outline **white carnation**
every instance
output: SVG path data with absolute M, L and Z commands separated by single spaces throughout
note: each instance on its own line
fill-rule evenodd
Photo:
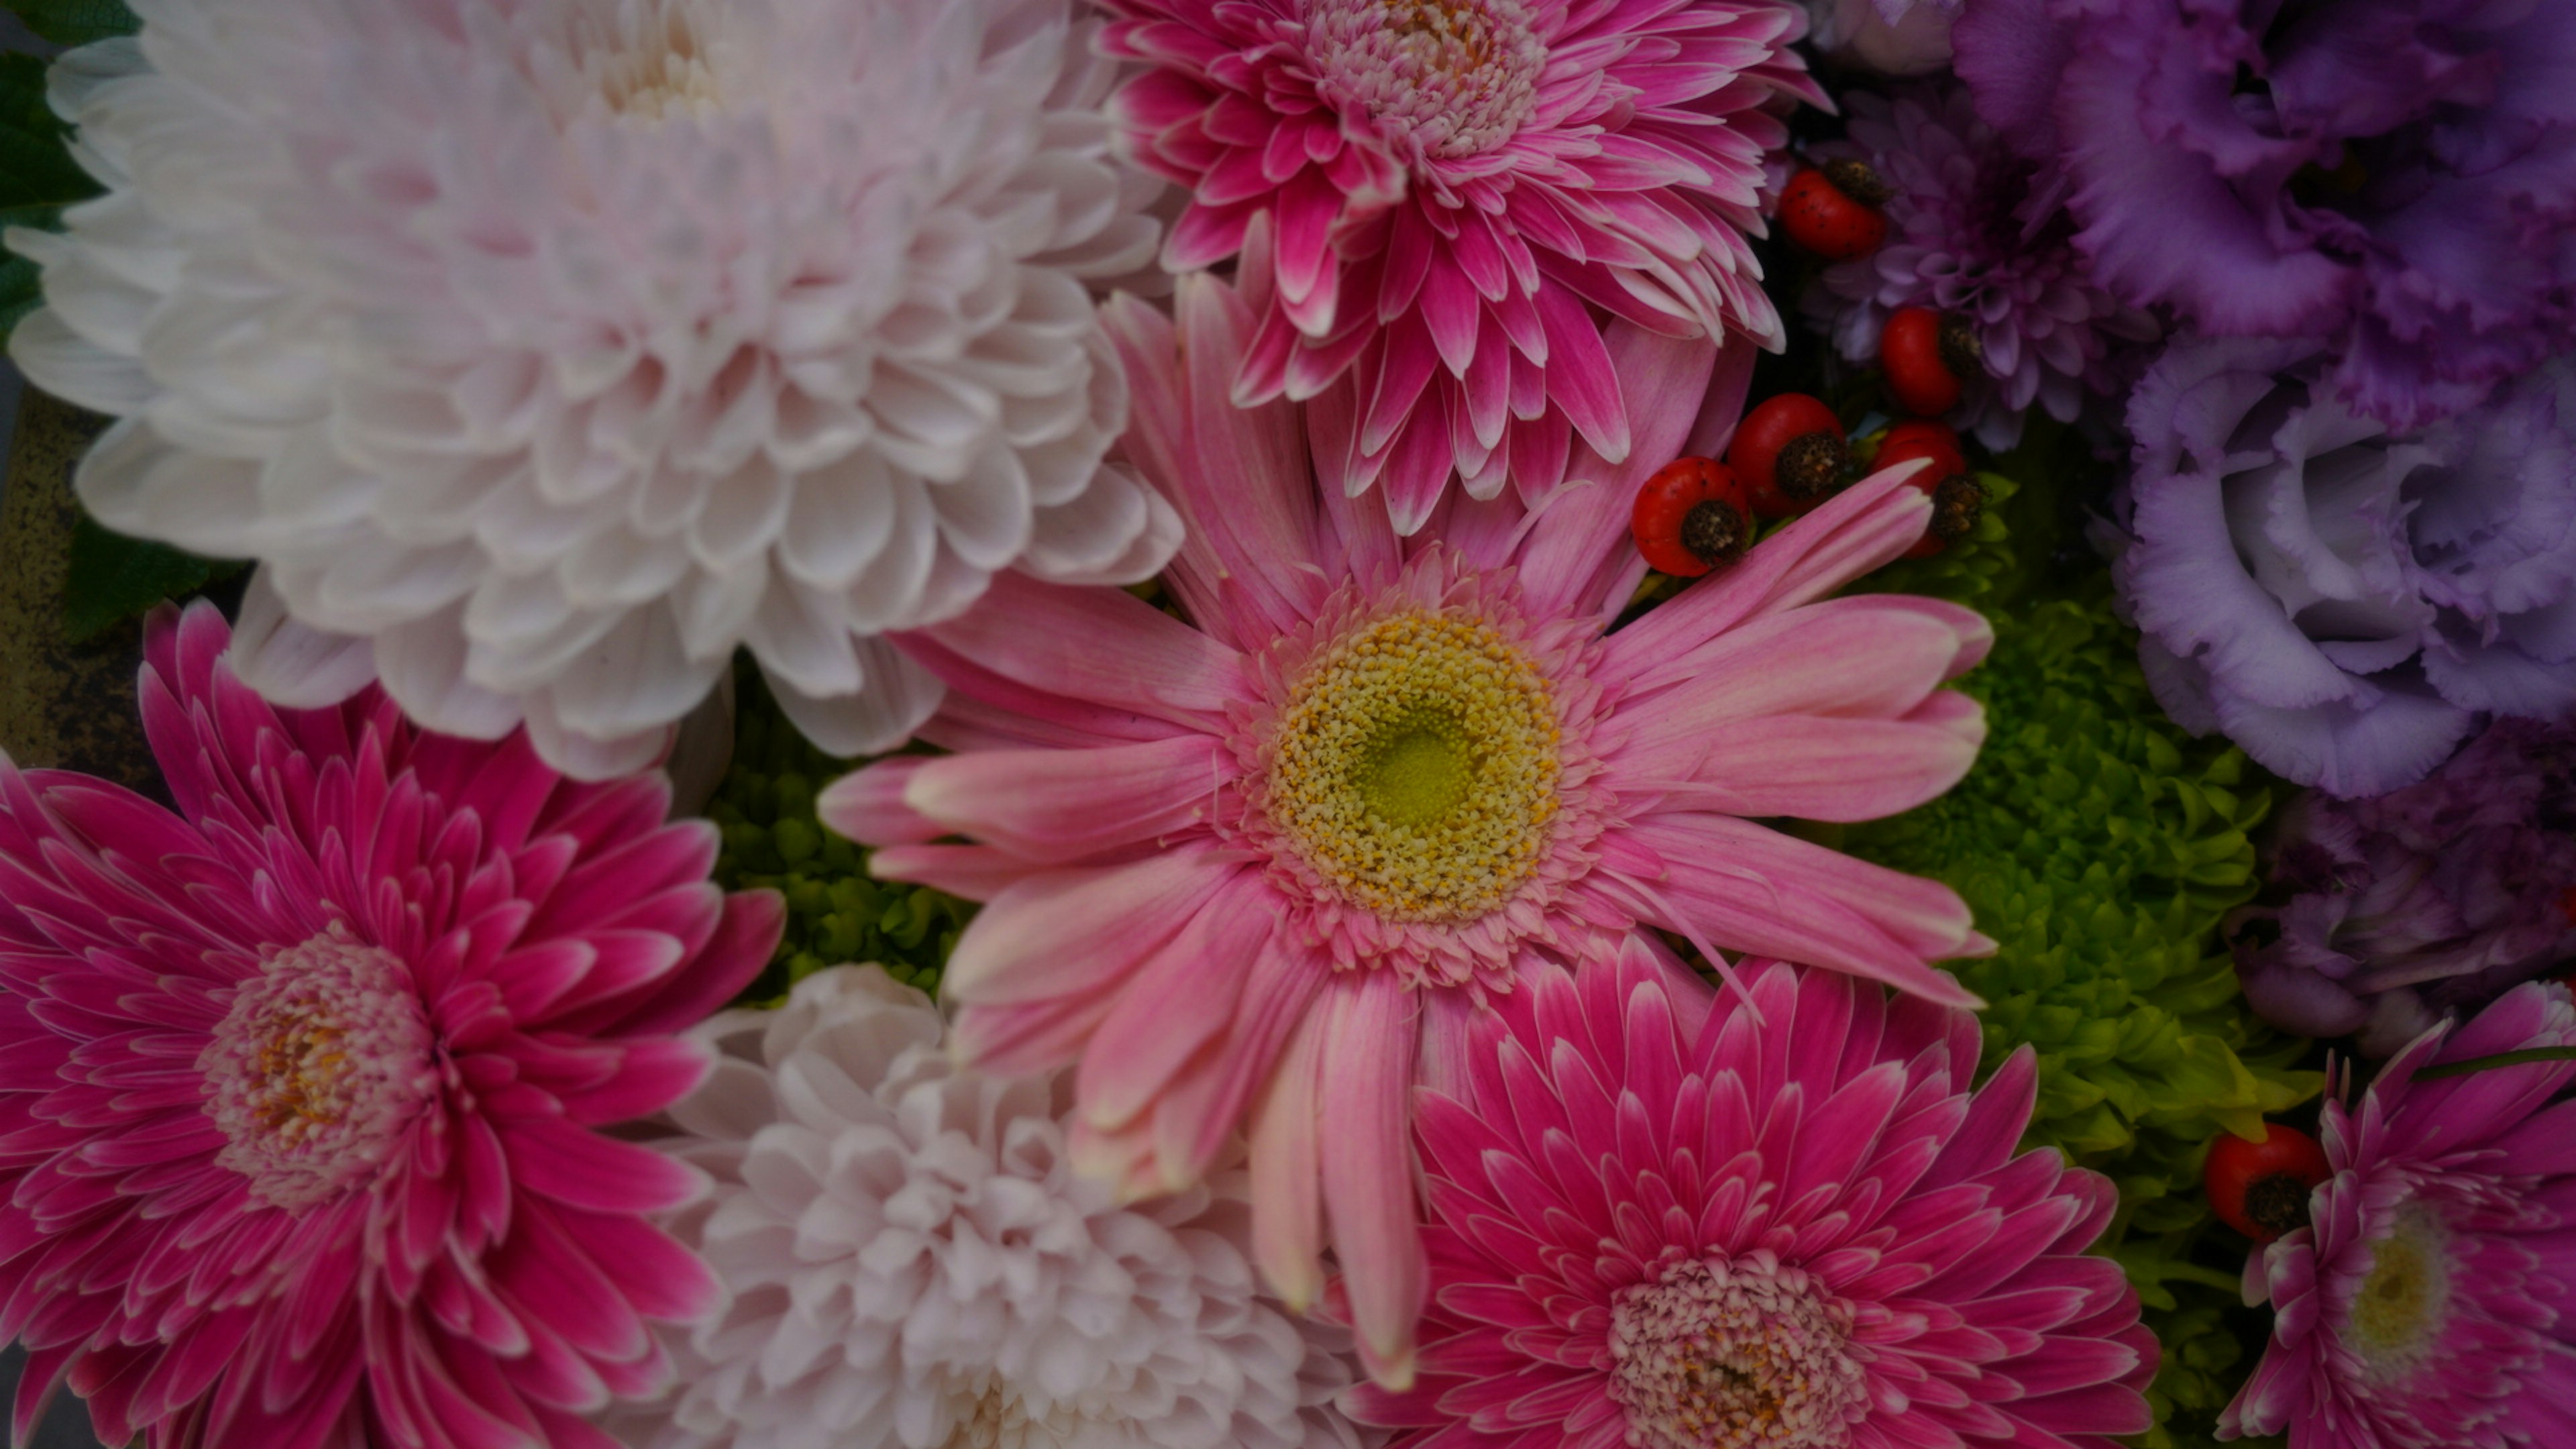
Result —
M 955 1071 L 930 1002 L 873 967 L 840 967 L 806 978 L 777 1012 L 729 1011 L 697 1031 L 719 1054 L 717 1070 L 670 1114 L 687 1136 L 659 1144 L 715 1177 L 716 1193 L 675 1226 L 709 1261 L 731 1297 L 722 1314 L 673 1347 L 683 1389 L 656 1409 L 608 1424 L 635 1449 L 1355 1449 L 1366 1442 L 1330 1403 L 1353 1379 L 1332 1330 L 1294 1320 L 1257 1294 L 1242 1173 L 1220 1174 L 1192 1193 L 1122 1207 L 1070 1165 L 1062 1122 L 1072 1103 L 1068 1077 L 993 1079 Z
M 67 236 L 12 231 L 9 244 L 40 260 L 48 306 L 21 322 L 11 351 L 39 386 L 121 419 L 80 466 L 81 497 L 113 529 L 260 563 L 235 657 L 251 680 L 283 704 L 327 703 L 377 674 L 408 713 L 433 729 L 492 738 L 524 720 L 550 763 L 589 777 L 640 766 L 746 644 L 798 724 L 836 753 L 886 748 L 935 707 L 938 685 L 878 636 L 957 614 L 1005 567 L 1066 581 L 1131 581 L 1157 569 L 1179 537 L 1171 509 L 1103 456 L 1124 425 L 1128 398 L 1085 283 L 1145 266 L 1156 248 L 1155 183 L 1114 160 L 1100 102 L 1115 76 L 1060 0 L 133 0 L 143 32 L 65 55 L 52 94 L 107 195 L 69 212 Z

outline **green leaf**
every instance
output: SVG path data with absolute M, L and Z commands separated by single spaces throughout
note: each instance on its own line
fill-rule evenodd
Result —
M 0 0 L 37 35 L 55 44 L 70 47 L 120 35 L 134 34 L 140 23 L 121 0 Z
M 109 531 L 84 515 L 75 527 L 63 600 L 66 640 L 83 643 L 119 622 L 141 614 L 165 599 L 178 599 L 241 571 L 244 563 L 207 559 L 156 543 L 134 539 Z
M 0 230 L 22 226 L 45 230 L 59 230 L 62 208 L 98 194 L 97 184 L 73 161 L 66 146 L 68 130 L 45 104 L 45 64 L 31 55 L 0 56 Z M 40 304 L 39 270 L 30 259 L 0 251 L 0 344 L 19 319 Z

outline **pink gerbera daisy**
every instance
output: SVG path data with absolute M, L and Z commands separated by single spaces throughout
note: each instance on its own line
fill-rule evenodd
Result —
M 997 1070 L 1030 1071 L 1080 1057 L 1077 1151 L 1140 1194 L 1191 1182 L 1249 1110 L 1261 1265 L 1293 1305 L 1313 1301 L 1326 1223 L 1351 1282 L 1363 1349 L 1378 1375 L 1402 1381 L 1421 1284 L 1406 1123 L 1419 1042 L 1441 1061 L 1470 1004 L 1536 974 L 1607 955 L 1642 922 L 1721 948 L 1792 956 L 1956 1003 L 1974 1000 L 1927 960 L 1986 950 L 1953 892 L 1770 830 L 1744 817 L 1875 818 L 1938 795 L 1966 771 L 1984 734 L 1979 706 L 1941 684 L 1982 657 L 1991 634 L 1979 616 L 1947 603 L 1885 595 L 1822 600 L 1921 537 L 1930 502 L 1891 473 L 1866 481 L 1618 634 L 1603 635 L 1643 574 L 1626 525 L 1646 460 L 1670 454 L 1710 381 L 1706 346 L 1615 327 L 1610 349 L 1639 417 L 1638 452 L 1624 468 L 1578 453 L 1573 483 L 1538 508 L 1454 498 L 1410 541 L 1396 535 L 1379 500 L 1316 490 L 1295 405 L 1235 409 L 1225 392 L 1258 310 L 1205 275 L 1183 279 L 1177 325 L 1139 304 L 1110 314 L 1138 401 L 1126 449 L 1192 524 L 1168 581 L 1189 623 L 1119 591 L 1003 582 L 994 603 L 905 644 L 951 686 L 953 702 L 923 733 L 957 754 L 882 761 L 830 789 L 824 818 L 880 850 L 874 868 L 988 900 L 946 968 L 963 1052 Z M 1321 401 L 1307 419 L 1326 448 L 1353 420 Z
M 1750 1011 L 1673 977 L 1642 939 L 1612 968 L 1544 979 L 1478 1021 L 1469 1079 L 1450 1095 L 1425 1095 L 1418 1127 L 1429 1192 L 1433 1305 L 1423 1318 L 1422 1379 L 1407 1393 L 1361 1387 L 1345 1398 L 1359 1420 L 1404 1428 L 1397 1449 L 1932 1449 L 1936 1446 L 2115 1449 L 2115 1437 L 2151 1427 L 2142 1393 L 2158 1353 L 2120 1266 L 2087 1251 L 2118 1206 L 2114 1185 L 2046 1150 L 2014 1155 L 2036 1099 L 2036 1058 L 2026 1045 L 1971 1094 L 1981 1037 L 1973 1017 L 1825 973 L 1772 963 L 1747 968 Z
M 1824 99 L 1789 46 L 1806 29 L 1803 11 L 1780 0 L 1107 0 L 1106 48 L 1151 66 L 1112 101 L 1141 161 L 1194 191 L 1164 250 L 1171 269 L 1203 268 L 1250 249 L 1275 256 L 1277 288 L 1238 367 L 1237 401 L 1311 397 L 1348 372 L 1357 426 L 1319 461 L 1328 482 L 1360 491 L 1383 477 L 1397 534 L 1418 530 L 1454 469 L 1472 497 L 1492 498 L 1509 476 L 1533 500 L 1563 478 L 1573 434 L 1614 464 L 1629 455 L 1635 399 L 1625 398 L 1600 337 L 1601 309 L 1665 333 L 1715 338 L 1732 329 L 1776 348 L 1781 330 L 1745 236 L 1762 232 L 1763 159 L 1787 139 L 1776 110 Z
M 2270 1298 L 2276 1319 L 2268 1352 L 2221 1420 L 2221 1438 L 2287 1433 L 2292 1449 L 2543 1449 L 2576 1443 L 2576 1193 L 2576 1102 L 2557 1100 L 2576 1077 L 2576 1011 L 2565 988 L 2536 982 L 2514 989 L 2465 1024 L 2444 1021 L 2393 1057 L 2354 1107 L 2328 1100 L 2320 1135 L 2333 1176 L 2309 1195 L 2310 1223 L 2260 1251 L 2248 1267 L 2249 1298 Z M 2539 1057 L 2451 1076 L 2442 1067 L 2523 1051 Z
M 709 1065 L 704 1047 L 673 1037 L 731 997 L 766 960 L 781 925 L 774 895 L 726 896 L 706 880 L 718 843 L 706 824 L 665 825 L 668 789 L 658 776 L 577 786 L 540 764 L 522 731 L 493 744 L 418 733 L 376 689 L 330 710 L 272 710 L 228 672 L 223 618 L 204 603 L 148 623 L 142 717 L 179 814 L 88 776 L 0 767 L 0 1304 L 0 1333 L 32 1351 L 14 1419 L 21 1443 L 58 1378 L 84 1396 L 105 1442 L 234 1449 L 610 1445 L 581 1414 L 659 1388 L 668 1369 L 644 1320 L 693 1317 L 717 1291 L 698 1260 L 643 1219 L 703 1190 L 698 1171 L 592 1130 L 659 1109 L 692 1089 Z

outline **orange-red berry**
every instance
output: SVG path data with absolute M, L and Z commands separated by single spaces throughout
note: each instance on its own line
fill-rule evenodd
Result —
M 1889 223 L 1878 207 L 1843 189 L 1827 171 L 1810 168 L 1795 173 L 1783 192 L 1778 214 L 1784 231 L 1796 244 L 1829 260 L 1842 261 L 1870 255 L 1884 243 Z
M 1767 399 L 1743 417 L 1728 448 L 1727 463 L 1744 483 L 1754 515 L 1765 519 L 1806 512 L 1844 486 L 1851 476 L 1850 450 L 1839 420 L 1825 403 L 1807 394 L 1787 393 Z
M 1708 458 L 1684 457 L 1662 467 L 1641 486 L 1632 511 L 1632 532 L 1641 553 L 1653 569 L 1681 577 L 1698 577 L 1739 557 L 1751 543 L 1754 526 L 1744 485 L 1725 464 Z
M 2309 1199 L 2312 1189 L 2333 1175 L 2319 1142 L 2301 1131 L 2277 1124 L 2266 1124 L 2267 1136 L 2255 1143 L 2225 1131 L 2213 1141 L 2204 1169 L 2205 1187 L 2214 1213 L 2220 1220 L 2259 1244 L 2266 1244 L 2309 1223 Z

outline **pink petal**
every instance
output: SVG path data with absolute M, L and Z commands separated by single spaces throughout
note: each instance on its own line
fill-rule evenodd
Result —
M 1301 1019 L 1255 1103 L 1248 1137 L 1254 1256 L 1267 1283 L 1291 1311 L 1305 1314 L 1323 1294 L 1322 1154 L 1320 1141 L 1321 1079 L 1328 1011 L 1314 1008 Z
M 1911 464 L 1871 475 L 1761 543 L 1729 569 L 1703 579 L 1607 641 L 1609 667 L 1627 672 L 1644 687 L 1670 683 L 1690 672 L 1675 662 L 1692 648 L 1752 618 L 1809 603 L 1897 557 L 1921 537 L 1932 515 L 1929 497 L 1902 481 L 1919 468 Z
M 1103 1131 L 1115 1131 L 1146 1110 L 1194 1058 L 1223 1040 L 1232 1026 L 1246 980 L 1279 926 L 1277 897 L 1260 874 L 1247 872 L 1209 900 L 1172 940 L 1134 975 L 1085 1052 L 1078 1080 L 1078 1108 L 1084 1121 Z
M 1214 736 L 1190 734 L 1162 742 L 1095 750 L 989 750 L 928 761 L 909 773 L 905 802 L 924 819 L 1035 861 L 1072 861 L 1118 846 L 1174 836 L 1206 822 L 1220 787 L 1233 773 L 1231 753 Z
M 1588 445 L 1568 463 L 1568 484 L 1543 502 L 1519 552 L 1520 577 L 1529 608 L 1538 615 L 1589 614 L 1623 607 L 1645 568 L 1628 536 L 1635 495 L 1648 476 L 1676 456 L 1707 389 L 1718 348 L 1705 340 L 1672 338 L 1616 322 L 1609 328 L 1602 366 L 1613 375 L 1612 387 L 1633 407 L 1635 446 L 1616 464 Z
M 1335 982 L 1321 1008 L 1324 1036 L 1319 1102 L 1321 1135 L 1333 1144 L 1322 1160 L 1322 1190 L 1363 1364 L 1377 1383 L 1400 1391 L 1414 1376 L 1414 1327 L 1427 1291 L 1427 1264 L 1417 1225 L 1413 1192 L 1409 1102 L 1417 1032 L 1409 990 L 1393 970 L 1375 969 Z
M 1227 705 L 1251 698 L 1236 653 L 1118 588 L 1051 586 L 1008 571 L 993 578 L 983 599 L 966 616 L 926 631 L 935 641 L 1004 677 L 1080 701 L 1140 712 L 1213 733 L 1223 730 Z
M 1241 867 L 1202 847 L 1162 851 L 1130 864 L 1050 871 L 1013 884 L 989 901 L 961 935 L 943 975 L 943 993 L 958 1002 L 985 1004 L 1031 1000 L 1091 989 L 1111 976 L 1131 970 L 1159 950 Z

